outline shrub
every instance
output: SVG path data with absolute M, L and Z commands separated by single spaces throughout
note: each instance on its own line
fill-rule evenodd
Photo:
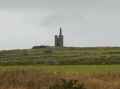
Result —
M 58 82 L 55 84 L 49 87 L 49 89 L 87 89 L 85 88 L 83 83 L 79 84 L 78 81 L 79 80 L 69 80 L 61 79 L 61 82 L 59 84 Z

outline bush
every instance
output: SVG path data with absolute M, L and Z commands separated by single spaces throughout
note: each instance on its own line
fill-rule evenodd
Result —
M 61 79 L 61 82 L 59 84 L 58 82 L 55 84 L 49 87 L 49 89 L 87 89 L 85 88 L 83 83 L 79 84 L 78 81 L 79 80 L 69 80 Z

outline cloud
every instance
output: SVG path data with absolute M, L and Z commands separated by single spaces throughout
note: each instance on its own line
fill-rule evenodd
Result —
M 83 16 L 79 14 L 81 13 L 76 12 L 75 11 L 73 15 L 73 12 L 68 12 L 64 11 L 62 12 L 57 12 L 50 15 L 44 17 L 42 20 L 40 25 L 46 27 L 51 27 L 59 25 L 64 25 L 64 24 L 68 25 L 73 24 L 77 24 L 75 23 L 80 24 L 86 22 L 86 18 Z
M 63 24 L 65 21 L 65 16 L 55 14 L 53 15 L 47 16 L 43 18 L 42 23 L 39 25 L 46 27 L 55 26 L 61 24 Z

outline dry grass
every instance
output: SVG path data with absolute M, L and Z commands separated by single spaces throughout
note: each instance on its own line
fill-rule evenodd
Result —
M 6 71 L 1 71 L 0 74 L 0 89 L 48 89 L 49 85 L 53 84 L 57 82 L 57 83 L 61 82 L 59 80 L 64 78 L 65 79 L 70 79 L 79 80 L 80 83 L 84 83 L 86 88 L 89 89 L 120 89 L 120 73 L 112 73 L 96 74 L 75 74 L 77 75 L 73 74 L 68 74 L 70 75 L 62 74 L 58 74 L 48 73 L 32 70 L 15 70 L 9 71 L 11 70 L 4 70 Z

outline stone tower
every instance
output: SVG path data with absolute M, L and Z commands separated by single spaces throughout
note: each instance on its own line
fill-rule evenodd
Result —
M 63 47 L 63 41 L 64 37 L 62 33 L 62 28 L 60 26 L 60 30 L 59 35 L 55 35 L 55 47 Z

